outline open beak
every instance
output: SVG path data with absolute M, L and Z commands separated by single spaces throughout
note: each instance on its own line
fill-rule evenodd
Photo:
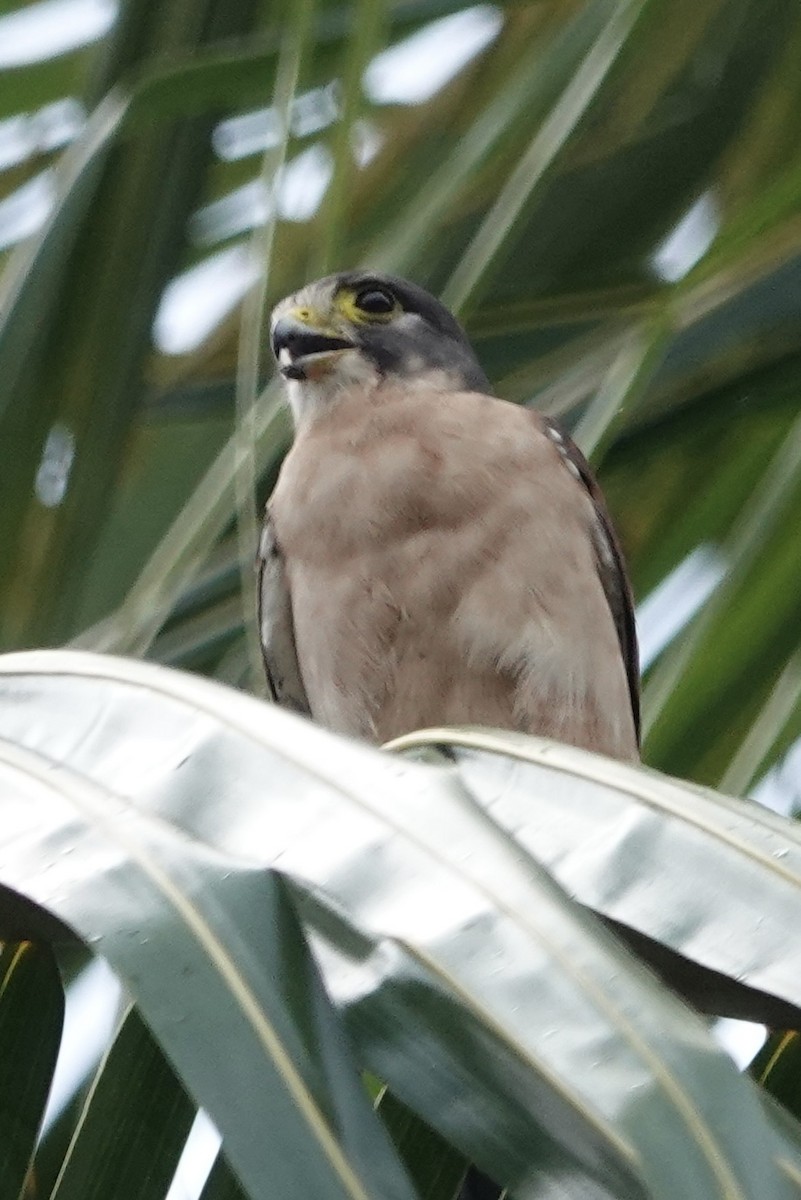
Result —
M 272 348 L 282 374 L 285 378 L 298 380 L 315 379 L 327 373 L 343 353 L 354 348 L 354 343 L 347 339 L 315 330 L 292 316 L 279 318 L 272 330 Z

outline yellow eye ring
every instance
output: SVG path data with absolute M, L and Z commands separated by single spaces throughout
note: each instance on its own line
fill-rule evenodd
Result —
M 361 323 L 385 323 L 390 321 L 394 315 L 401 311 L 401 307 L 393 293 L 385 287 L 376 284 L 365 286 L 355 290 L 342 292 L 337 300 L 338 306 L 345 317 L 352 322 Z

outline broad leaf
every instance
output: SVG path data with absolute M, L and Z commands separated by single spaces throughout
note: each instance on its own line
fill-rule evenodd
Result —
M 753 1090 L 711 1041 L 703 1026 L 567 897 L 519 846 L 481 813 L 450 771 L 404 763 L 334 737 L 290 715 L 209 683 L 142 664 L 55 652 L 6 657 L 1 666 L 0 731 L 7 741 L 3 775 L 19 796 L 7 828 L 27 853 L 6 857 L 1 880 L 54 909 L 114 963 L 198 1102 L 218 1121 L 231 1163 L 252 1189 L 255 1147 L 248 1123 L 262 1104 L 278 1108 L 286 1151 L 299 1127 L 318 1129 L 311 1098 L 298 1109 L 298 1078 L 311 1082 L 321 1068 L 305 1039 L 297 1046 L 299 1009 L 314 979 L 278 877 L 263 870 L 279 868 L 315 941 L 327 984 L 357 1043 L 361 1059 L 408 1105 L 493 1177 L 522 1194 L 537 1181 L 581 1169 L 617 1196 L 782 1196 L 773 1135 Z M 323 1124 L 303 1167 L 339 1195 L 342 1179 Z M 259 1105 L 253 1090 L 233 1129 L 223 1099 L 233 1067 L 241 1091 L 244 1072 L 263 1079 Z M 226 1020 L 247 1057 L 220 1062 L 210 1030 Z M 266 1014 L 300 1054 L 299 1064 L 278 1057 Z M 352 1094 L 341 1111 L 356 1122 L 348 1142 L 357 1160 L 363 1123 Z M 330 1072 L 307 1095 L 344 1103 Z M 325 1017 L 314 1038 L 325 1056 L 337 1045 L 335 1034 Z M 664 1138 L 681 1140 L 682 1155 L 664 1158 Z M 53 763 L 60 764 L 61 798 L 53 787 Z M 37 863 L 66 863 L 59 871 L 36 869 Z M 66 860 L 52 857 L 65 844 L 73 850 Z
M 394 743 L 396 748 L 444 747 L 455 761 L 457 773 L 488 814 L 552 872 L 569 893 L 619 926 L 629 926 L 643 936 L 631 944 L 701 1008 L 759 1021 L 801 1025 L 801 947 L 789 944 L 786 932 L 801 923 L 801 828 L 759 806 L 568 747 L 503 731 L 442 729 L 413 734 Z M 697 972 L 677 955 L 709 968 L 711 973 Z M 678 952 L 675 958 L 660 953 L 660 943 Z

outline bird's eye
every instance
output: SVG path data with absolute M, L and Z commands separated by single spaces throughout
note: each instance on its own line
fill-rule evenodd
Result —
M 379 316 L 387 315 L 393 312 L 395 308 L 395 297 L 387 291 L 377 288 L 367 288 L 357 293 L 353 299 L 356 307 L 367 314 Z

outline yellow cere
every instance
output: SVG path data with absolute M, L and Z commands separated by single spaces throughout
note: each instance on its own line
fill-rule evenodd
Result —
M 289 317 L 310 328 L 321 332 L 325 330 L 326 326 L 330 321 L 330 315 L 321 313 L 320 310 L 306 306 L 292 308 L 288 314 Z

